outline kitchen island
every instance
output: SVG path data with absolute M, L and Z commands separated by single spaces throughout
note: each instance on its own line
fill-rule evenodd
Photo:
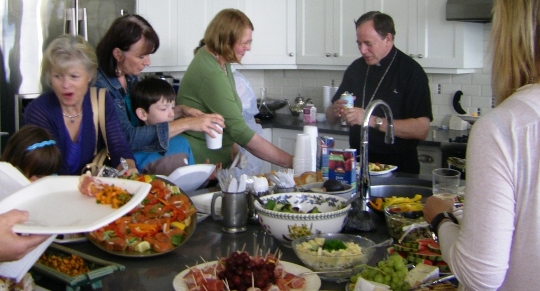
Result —
M 135 258 L 118 256 L 105 252 L 88 241 L 66 244 L 64 246 L 104 260 L 120 264 L 125 266 L 125 271 L 116 271 L 103 279 L 101 290 L 174 290 L 172 283 L 175 276 L 188 267 L 207 261 L 212 261 L 219 257 L 226 256 L 234 251 L 243 249 L 253 254 L 258 247 L 265 253 L 269 251 L 273 253 L 278 249 L 283 253 L 281 260 L 302 265 L 292 249 L 285 247 L 270 235 L 266 233 L 259 224 L 249 223 L 246 232 L 234 234 L 225 233 L 221 231 L 221 224 L 208 217 L 201 222 L 197 224 L 195 231 L 185 244 L 170 252 L 159 256 Z M 377 243 L 389 238 L 384 219 L 371 212 L 377 230 L 370 232 L 350 232 L 356 235 L 360 235 L 370 239 Z M 37 284 L 51 290 L 68 290 L 63 284 L 56 284 L 44 276 Z M 345 290 L 346 282 L 339 283 L 322 280 L 321 290 Z M 370 262 L 371 266 L 384 257 L 387 249 L 383 247 L 378 250 Z M 383 178 L 378 178 L 373 180 L 375 182 Z M 92 290 L 89 287 L 81 290 Z M 394 175 L 388 175 L 388 179 Z

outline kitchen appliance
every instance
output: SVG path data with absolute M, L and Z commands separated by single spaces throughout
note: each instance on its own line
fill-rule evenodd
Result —
M 471 22 L 478 22 L 482 23 L 491 22 L 492 17 L 491 12 L 493 5 L 493 0 L 448 0 L 446 6 L 446 20 L 462 21 Z
M 11 133 L 16 131 L 25 106 L 42 92 L 48 89 L 46 85 L 41 83 L 41 61 L 44 49 L 58 36 L 65 33 L 80 34 L 86 38 L 94 48 L 115 19 L 123 14 L 136 12 L 136 0 L 117 0 L 113 1 L 91 0 L 10 0 L 8 1 L 0 1 L 0 11 L 2 18 L 0 25 L 0 63 L 1 131 Z M 5 138 L 1 142 L 6 142 Z

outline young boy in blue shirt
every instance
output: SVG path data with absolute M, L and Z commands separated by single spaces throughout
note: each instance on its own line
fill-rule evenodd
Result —
M 156 78 L 144 78 L 134 85 L 130 93 L 134 110 L 136 115 L 142 123 L 149 126 L 164 122 L 171 122 L 174 118 L 174 110 L 176 95 L 173 88 L 167 81 Z M 180 167 L 194 164 L 194 158 L 188 140 L 179 135 L 177 135 L 169 139 L 168 151 L 164 152 L 134 152 L 135 161 L 139 172 L 167 176 Z

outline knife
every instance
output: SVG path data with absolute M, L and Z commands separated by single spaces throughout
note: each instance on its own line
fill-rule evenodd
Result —
M 421 284 L 417 287 L 411 290 L 415 290 L 424 288 L 430 286 L 448 281 L 455 278 L 455 275 L 452 274 L 438 279 Z

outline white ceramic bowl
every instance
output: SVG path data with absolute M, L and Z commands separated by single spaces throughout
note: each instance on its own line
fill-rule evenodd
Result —
M 264 196 L 260 198 L 266 203 L 270 200 L 283 204 L 288 203 L 294 207 L 298 207 L 302 213 L 293 213 L 268 210 L 256 201 L 255 204 L 261 226 L 268 232 L 286 246 L 290 246 L 292 240 L 299 237 L 320 233 L 336 233 L 340 232 L 346 221 L 348 211 L 352 207 L 348 205 L 344 208 L 343 206 L 347 199 L 333 195 L 317 193 L 296 192 L 292 193 L 282 193 Z M 314 208 L 315 206 L 321 213 L 306 213 Z
M 347 199 L 349 199 L 356 190 L 357 189 L 353 188 L 350 184 L 343 184 L 344 189 L 345 190 L 329 192 L 331 191 L 323 191 L 322 187 L 324 183 L 325 182 L 317 182 L 299 186 L 307 191 L 311 191 L 316 193 L 320 193 L 338 196 Z

